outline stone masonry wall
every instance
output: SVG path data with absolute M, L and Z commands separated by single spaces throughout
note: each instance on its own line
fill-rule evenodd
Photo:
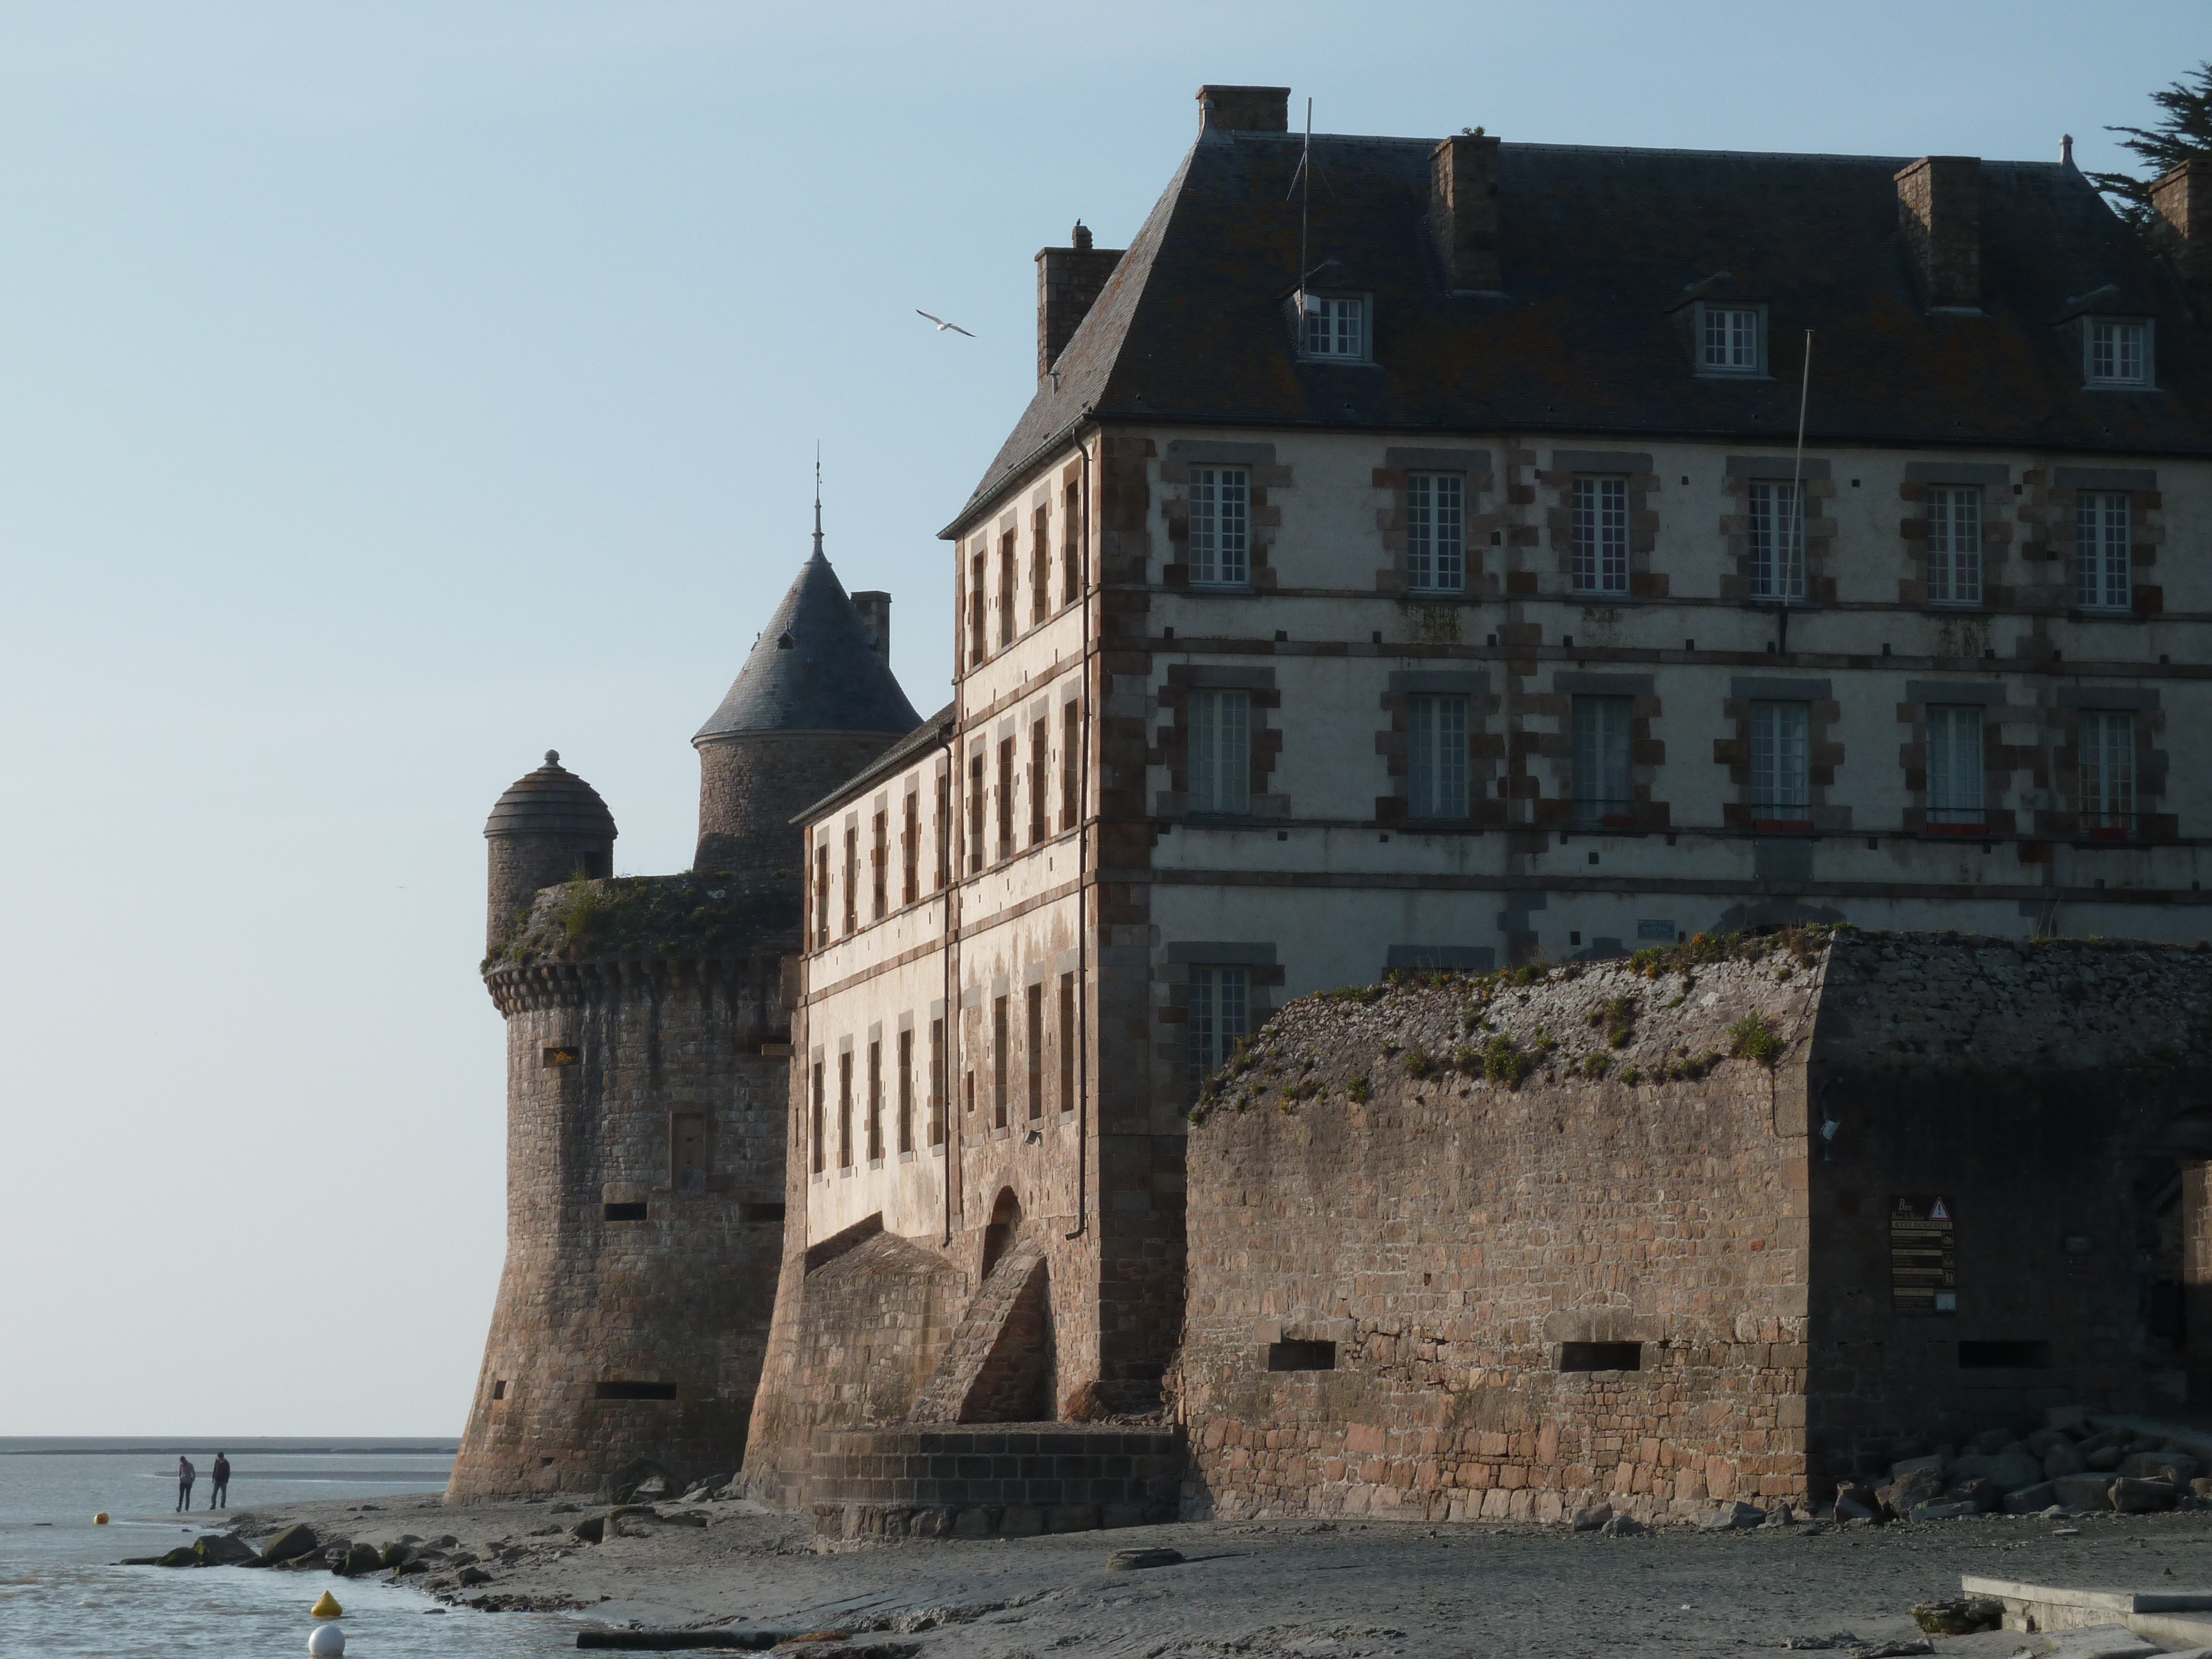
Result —
M 1623 963 L 1303 999 L 1279 1014 L 1202 1102 L 1191 1135 L 1188 1322 L 1171 1388 L 1194 1453 L 1186 1510 L 1228 1516 L 1346 1513 L 1433 1519 L 1553 1517 L 1597 1498 L 1649 1516 L 1702 1508 L 1716 1498 L 1791 1498 L 1807 1491 L 1803 1409 L 1808 1296 L 1801 1056 L 1819 954 L 1802 943 L 1648 975 Z M 1596 1354 L 1636 1369 L 1571 1370 L 1595 1343 L 1639 1345 Z M 1748 1034 L 1775 1066 L 1727 1056 Z
M 791 819 L 864 768 L 899 737 L 896 733 L 777 732 L 724 738 L 699 744 L 702 773 L 700 830 L 693 868 L 702 872 L 729 872 L 754 885 L 799 893 L 803 882 L 803 832 Z

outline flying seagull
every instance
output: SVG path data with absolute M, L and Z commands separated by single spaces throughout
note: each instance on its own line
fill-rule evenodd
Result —
M 952 331 L 969 337 L 975 337 L 971 331 L 916 308 L 916 314 L 921 315 L 936 325 L 937 331 Z

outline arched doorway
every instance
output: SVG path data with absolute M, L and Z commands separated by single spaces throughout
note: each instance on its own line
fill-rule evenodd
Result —
M 984 1233 L 980 1278 L 986 1280 L 1019 1233 L 1024 1216 L 1019 1200 L 1011 1188 L 1002 1188 L 995 1201 Z

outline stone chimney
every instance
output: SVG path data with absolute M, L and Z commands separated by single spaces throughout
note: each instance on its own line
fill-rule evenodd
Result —
M 1071 247 L 1042 249 L 1036 255 L 1038 276 L 1038 377 L 1044 379 L 1099 296 L 1125 251 L 1094 249 L 1091 232 L 1079 221 L 1073 230 Z
M 1498 248 L 1497 180 L 1499 139 L 1478 133 L 1450 137 L 1437 146 L 1431 155 L 1431 227 L 1451 289 L 1495 292 L 1503 288 Z
M 1980 162 L 1977 157 L 1930 156 L 1917 161 L 1894 175 L 1899 192 L 1899 226 L 1930 308 L 1978 308 L 1980 305 Z
M 2151 201 L 2160 218 L 2154 228 L 2160 243 L 2182 283 L 2199 321 L 2212 319 L 2212 163 L 2193 158 L 2177 166 L 2152 185 Z
M 871 644 L 876 654 L 885 662 L 889 661 L 891 595 L 884 591 L 861 591 L 852 593 L 851 600 L 867 631 Z
M 1287 133 L 1289 88 L 1209 85 L 1201 87 L 1196 95 L 1201 106 L 1201 130 Z

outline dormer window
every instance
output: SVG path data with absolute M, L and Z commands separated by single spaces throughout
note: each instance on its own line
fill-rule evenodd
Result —
M 2148 320 L 2091 317 L 2085 326 L 2085 380 L 2090 386 L 2147 386 L 2151 384 L 2152 325 Z
M 1306 293 L 1299 295 L 1303 322 L 1301 335 L 1303 355 L 1308 357 L 1340 361 L 1364 361 L 1368 355 L 1365 299 L 1359 297 L 1331 296 Z
M 1765 369 L 1764 307 L 1756 306 L 1728 306 L 1701 303 L 1698 324 L 1698 372 L 1707 374 L 1762 374 Z

